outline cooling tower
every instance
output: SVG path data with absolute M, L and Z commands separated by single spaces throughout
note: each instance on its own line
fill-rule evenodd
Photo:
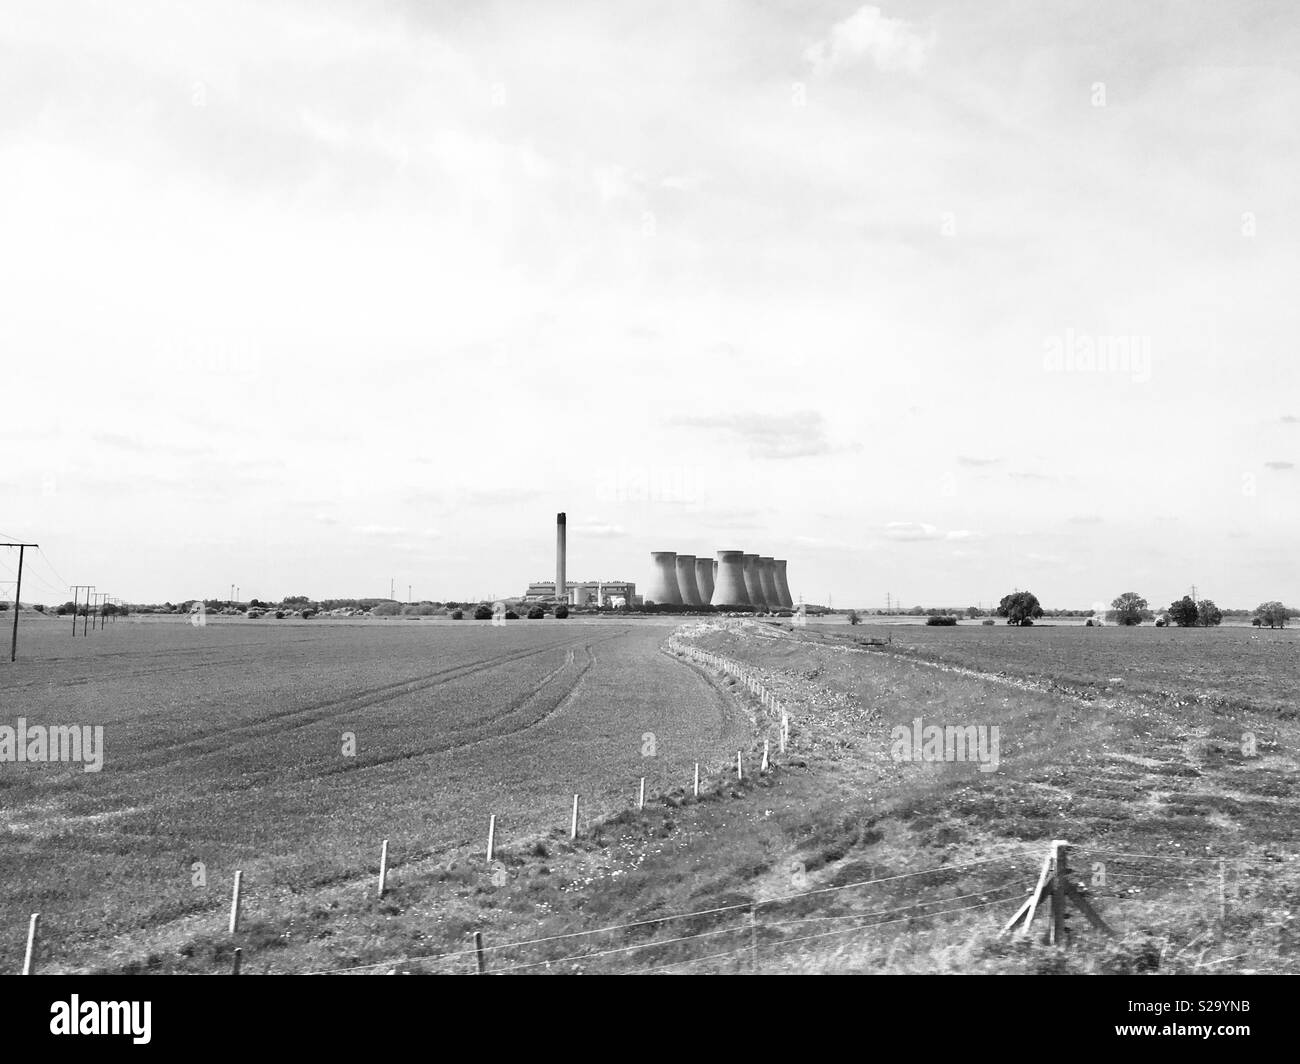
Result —
M 779 599 L 782 606 L 788 609 L 792 609 L 794 605 L 793 599 L 788 586 L 786 569 L 787 560 L 774 560 L 774 575 Z
M 718 570 L 712 597 L 712 604 L 716 606 L 741 606 L 750 604 L 743 575 L 743 552 L 738 550 L 722 550 L 717 552 Z
M 706 558 L 697 558 L 695 564 L 696 583 L 701 605 L 707 605 L 711 603 L 714 585 L 714 575 L 716 571 L 717 561 Z
M 662 604 L 681 605 L 683 601 L 679 589 L 677 577 L 676 556 L 675 551 L 651 552 L 651 576 L 643 595 L 644 601 Z
M 702 600 L 696 582 L 696 555 L 680 554 L 676 556 L 677 583 L 683 604 L 690 605 L 700 605 Z
M 769 608 L 776 609 L 781 606 L 781 602 L 779 592 L 775 582 L 774 559 L 768 556 L 761 556 L 759 560 L 759 576 L 764 598 Z
M 766 601 L 763 591 L 759 571 L 759 556 L 750 554 L 743 554 L 743 577 L 750 604 L 762 608 L 766 608 Z
M 566 536 L 566 514 L 562 512 L 556 515 L 556 566 L 555 599 L 560 602 L 567 602 L 566 571 L 566 555 L 567 551 Z

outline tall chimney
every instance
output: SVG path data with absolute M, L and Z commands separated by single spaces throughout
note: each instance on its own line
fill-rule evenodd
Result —
M 705 557 L 697 557 L 695 565 L 696 584 L 702 606 L 711 604 L 714 585 L 714 573 L 716 569 L 716 560 Z
M 788 609 L 793 608 L 794 604 L 788 585 L 787 574 L 787 560 L 777 559 L 774 562 L 776 583 L 782 606 Z
M 566 514 L 562 512 L 556 515 L 556 562 L 555 599 L 560 602 L 567 602 L 566 565 Z
M 782 605 L 775 579 L 775 573 L 774 558 L 767 556 L 759 556 L 759 579 L 764 598 L 769 608 L 774 609 Z

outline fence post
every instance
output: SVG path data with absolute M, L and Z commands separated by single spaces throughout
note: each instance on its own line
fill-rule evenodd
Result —
M 769 767 L 769 739 L 765 737 L 760 773 L 763 774 L 767 772 Z
M 643 810 L 645 802 L 645 777 L 641 777 L 640 779 L 638 803 L 638 810 Z
M 756 904 L 751 904 L 749 912 L 750 934 L 751 964 L 752 970 L 756 975 L 759 970 L 759 965 L 757 939 L 757 927 Z
M 736 762 L 737 766 L 737 776 L 738 780 L 743 780 L 742 752 L 738 750 Z
M 1052 944 L 1059 946 L 1064 946 L 1065 930 L 1065 901 L 1067 868 L 1066 859 L 1067 842 L 1061 840 L 1054 840 L 1053 845 L 1054 871 L 1052 889 L 1052 929 L 1051 934 Z
M 487 860 L 489 863 L 493 860 L 494 854 L 496 819 L 496 814 L 490 814 L 487 848 Z
M 694 797 L 698 798 L 699 794 L 700 775 L 699 770 L 699 763 L 696 761 L 694 768 Z
M 239 975 L 241 970 L 242 949 L 237 947 L 234 951 L 232 965 L 232 975 Z
M 229 927 L 229 933 L 233 935 L 237 932 L 241 905 L 242 870 L 235 871 Z
M 486 974 L 486 961 L 483 948 L 483 940 L 481 932 L 476 931 L 474 934 L 474 944 L 476 956 L 477 968 L 477 974 L 481 975 Z
M 573 796 L 571 821 L 570 836 L 571 840 L 576 839 L 578 831 L 579 809 L 579 795 L 575 793 Z
M 22 975 L 29 975 L 34 974 L 35 968 L 35 954 L 40 914 L 34 912 L 30 917 Z
M 382 898 L 385 894 L 388 857 L 388 839 L 382 840 L 378 884 L 378 897 Z

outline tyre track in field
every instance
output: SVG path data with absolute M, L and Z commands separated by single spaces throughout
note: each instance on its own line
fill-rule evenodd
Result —
M 575 639 L 565 638 L 544 646 L 516 650 L 426 674 L 258 717 L 244 725 L 211 729 L 177 742 L 168 742 L 142 748 L 139 757 L 131 761 L 131 769 L 157 767 L 182 755 L 190 758 L 226 752 L 234 745 L 281 734 L 286 731 L 321 723 L 397 699 L 420 693 L 456 680 L 547 653 L 561 647 L 581 643 L 586 636 Z M 489 723 L 514 710 L 513 705 L 487 719 Z M 611 639 L 626 634 L 625 629 L 606 637 Z M 486 723 L 481 718 L 476 724 Z
M 395 753 L 368 760 L 355 759 L 351 763 L 322 771 L 309 771 L 298 774 L 300 778 L 318 778 L 379 767 L 419 757 L 457 752 L 488 742 L 513 739 L 553 719 L 573 700 L 587 674 L 595 665 L 597 660 L 592 651 L 593 642 L 581 648 L 587 656 L 584 662 L 568 661 L 546 675 L 528 693 L 514 700 L 502 711 L 472 722 L 453 732 L 481 731 L 485 725 L 492 725 L 523 710 L 536 701 L 549 685 L 565 671 L 576 667 L 575 675 L 551 707 L 532 719 L 527 719 L 518 726 L 445 744 Z M 604 642 L 627 633 L 621 632 L 595 641 Z
M 162 674 L 171 674 L 257 661 L 255 654 L 240 658 L 217 660 L 172 666 L 163 666 L 123 672 L 107 672 L 101 675 L 32 680 L 7 685 L 7 690 L 14 691 L 37 688 L 47 689 L 52 688 L 59 689 L 135 679 L 141 677 Z M 157 658 L 159 651 L 126 651 L 116 654 L 112 658 L 90 659 L 112 663 L 126 657 Z M 166 651 L 167 655 L 183 656 L 213 653 L 213 647 L 182 648 Z M 265 648 L 268 644 L 263 641 L 221 644 L 216 648 L 222 650 L 249 647 Z M 54 664 L 73 661 L 84 664 L 86 658 L 57 657 L 39 660 L 41 664 Z M 274 645 L 283 646 L 321 641 L 317 637 L 285 641 Z

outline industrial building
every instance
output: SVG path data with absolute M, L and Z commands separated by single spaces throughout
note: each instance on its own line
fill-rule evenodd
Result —
M 787 578 L 787 561 L 736 550 L 716 551 L 716 560 L 668 551 L 651 551 L 651 566 L 649 582 L 644 593 L 644 602 L 673 605 L 753 606 L 769 610 L 792 609 L 794 605 Z
M 567 581 L 565 595 L 562 600 L 556 596 L 556 584 L 552 581 L 540 581 L 530 583 L 524 596 L 525 602 L 556 602 L 563 601 L 570 605 L 581 606 L 585 605 L 606 606 L 642 605 L 641 596 L 637 595 L 635 582 L 616 581 Z
M 604 580 L 571 582 L 567 580 L 567 514 L 556 514 L 556 579 L 530 583 L 523 597 L 525 602 L 564 603 L 577 606 L 638 606 L 646 604 L 693 606 L 751 606 L 766 610 L 793 609 L 794 603 L 787 580 L 787 560 L 730 549 L 716 551 L 716 558 L 672 551 L 652 551 L 650 577 L 643 594 L 638 596 L 633 582 Z
M 563 512 L 556 514 L 556 575 L 554 581 L 538 581 L 530 583 L 524 596 L 524 602 L 550 602 L 581 606 L 587 605 L 620 607 L 642 605 L 642 598 L 637 595 L 635 583 L 616 580 L 568 581 L 566 575 L 567 553 L 567 515 Z

